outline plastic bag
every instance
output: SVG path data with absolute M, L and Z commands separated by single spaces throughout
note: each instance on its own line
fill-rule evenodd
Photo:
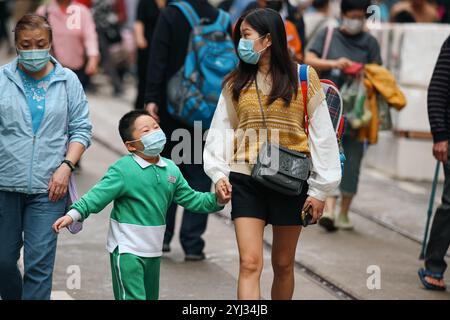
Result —
M 361 77 L 352 77 L 342 86 L 341 90 L 341 94 L 343 99 L 344 111 L 348 122 L 353 129 L 358 129 L 368 125 L 372 117 L 372 114 L 368 108 L 366 101 L 366 90 L 363 82 Z
M 69 180 L 68 190 L 67 205 L 66 211 L 67 213 L 69 207 L 75 202 L 78 200 L 77 187 L 76 188 L 75 178 L 72 173 Z M 75 234 L 81 231 L 83 227 L 82 222 L 76 221 L 72 222 L 69 226 L 66 226 L 70 233 Z

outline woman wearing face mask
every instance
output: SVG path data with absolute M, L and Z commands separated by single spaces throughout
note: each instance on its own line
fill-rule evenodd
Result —
M 326 194 L 339 184 L 341 174 L 337 143 L 319 79 L 313 68 L 309 70 L 309 85 L 307 91 L 307 108 L 309 116 L 309 136 L 305 130 L 303 94 L 299 91 L 298 66 L 289 56 L 284 23 L 279 14 L 271 9 L 257 9 L 246 14 L 238 20 L 234 35 L 234 40 L 240 60 L 238 67 L 225 79 L 222 93 L 207 138 L 204 154 L 204 170 L 218 187 L 233 191 L 231 216 L 234 222 L 240 258 L 240 264 L 237 295 L 239 299 L 260 299 L 260 278 L 263 266 L 263 236 L 265 225 L 273 225 L 272 260 L 274 275 L 271 295 L 273 299 L 291 299 L 294 291 L 294 259 L 302 223 L 301 214 L 302 208 L 311 207 L 313 222 L 321 216 Z M 257 137 L 264 137 L 267 133 L 270 140 L 274 140 L 286 148 L 303 153 L 310 157 L 312 164 L 312 173 L 299 196 L 288 196 L 268 188 L 253 180 L 251 173 L 260 149 L 265 140 Z M 264 111 L 265 123 L 262 112 L 261 107 Z
M 91 133 L 91 124 L 88 117 L 88 106 L 83 89 L 76 75 L 71 71 L 61 66 L 49 53 L 52 42 L 52 30 L 47 20 L 39 15 L 27 14 L 18 21 L 15 30 L 15 41 L 18 57 L 0 68 L 0 180 L 0 298 L 5 299 L 50 299 L 57 238 L 51 229 L 53 221 L 64 214 L 67 201 L 68 182 L 75 165 L 90 143 Z M 22 245 L 24 248 L 24 279 L 20 274 L 17 263 Z
M 319 33 L 306 54 L 305 62 L 321 71 L 321 77 L 331 80 L 340 87 L 346 80 L 345 69 L 352 66 L 354 62 L 365 64 L 382 64 L 380 50 L 377 40 L 365 30 L 365 20 L 367 9 L 370 4 L 370 0 L 343 0 L 341 4 L 342 20 L 340 27 L 333 30 L 328 52 L 324 57 L 324 48 L 328 31 L 326 27 Z M 340 191 L 342 198 L 341 208 L 336 225 L 342 229 L 352 229 L 353 227 L 348 217 L 348 213 L 352 199 L 357 191 L 360 169 L 364 148 L 364 143 L 357 140 L 357 131 L 347 125 L 343 140 L 343 146 L 346 157 Z M 334 210 L 336 203 L 336 196 L 327 200 L 324 216 L 320 222 L 328 231 L 335 231 Z

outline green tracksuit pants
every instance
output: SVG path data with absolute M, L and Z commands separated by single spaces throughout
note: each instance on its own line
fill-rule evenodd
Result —
M 141 257 L 128 253 L 119 254 L 117 247 L 114 252 L 110 254 L 111 270 L 114 295 L 116 300 L 157 300 L 159 296 L 160 260 L 161 262 L 161 257 L 155 257 L 149 258 L 145 257 Z

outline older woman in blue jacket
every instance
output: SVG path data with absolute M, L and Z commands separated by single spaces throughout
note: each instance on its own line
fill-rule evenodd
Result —
M 50 54 L 52 38 L 52 30 L 45 18 L 28 13 L 19 21 L 15 29 L 15 40 L 18 56 L 12 62 L 0 67 L 0 298 L 5 299 L 50 299 L 57 238 L 51 228 L 53 221 L 64 214 L 68 198 L 68 183 L 75 165 L 90 144 L 92 126 L 89 120 L 88 104 L 82 87 L 76 75 L 68 69 L 62 67 Z M 24 246 L 24 278 L 20 274 L 17 264 L 22 246 Z

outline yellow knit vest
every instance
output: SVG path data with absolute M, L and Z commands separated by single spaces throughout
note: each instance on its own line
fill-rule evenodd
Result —
M 302 94 L 300 92 L 292 100 L 289 106 L 286 107 L 282 98 L 277 100 L 268 107 L 268 96 L 263 94 L 260 89 L 260 95 L 268 128 L 267 135 L 270 141 L 273 134 L 276 138 L 278 132 L 278 139 L 273 141 L 289 149 L 309 154 L 308 139 L 304 129 L 304 110 Z M 265 141 L 265 132 L 260 130 L 264 128 L 263 118 L 261 113 L 256 90 L 256 86 L 253 83 L 248 89 L 242 92 L 238 102 L 234 104 L 239 123 L 235 133 L 234 154 L 234 161 L 241 163 L 254 164 L 260 148 Z

